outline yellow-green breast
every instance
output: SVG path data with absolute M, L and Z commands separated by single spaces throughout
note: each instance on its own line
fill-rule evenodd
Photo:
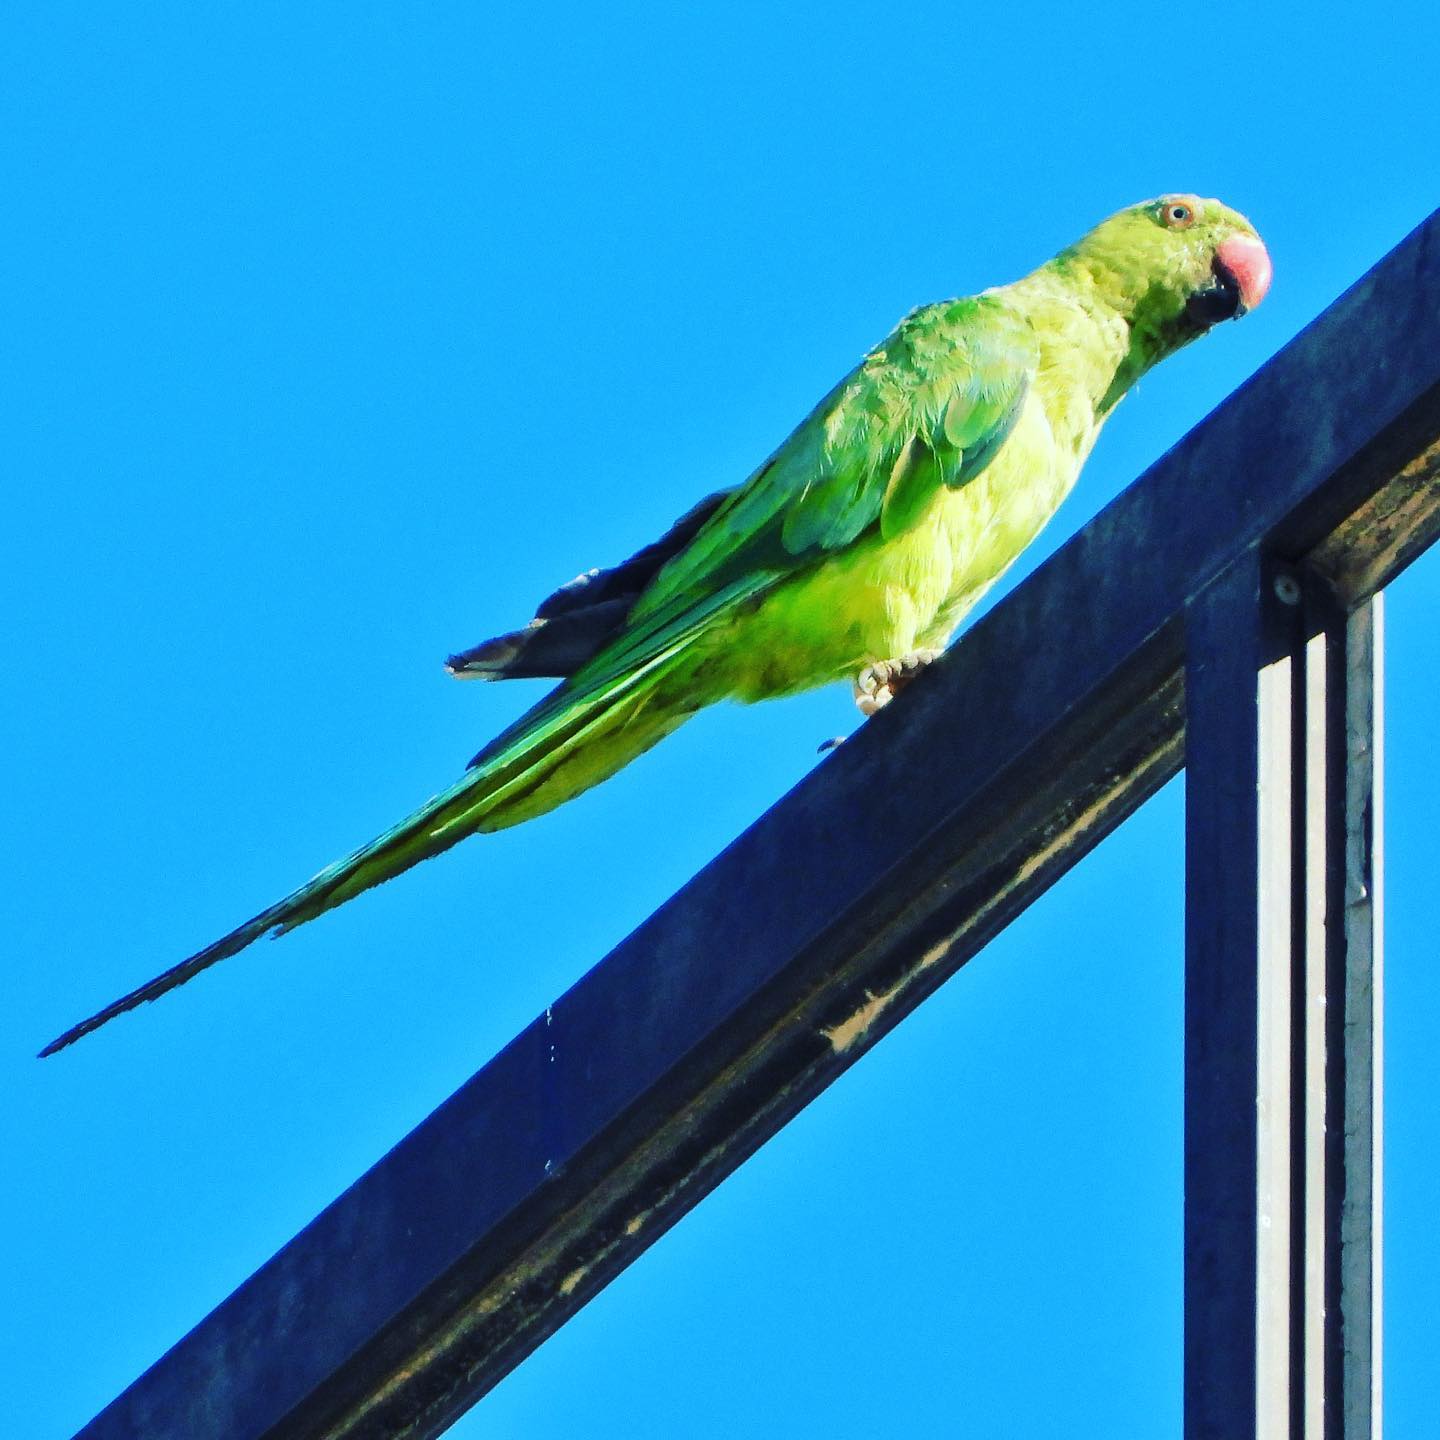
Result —
M 1069 492 L 1099 428 L 1088 395 L 1048 404 L 1037 387 L 1031 391 L 1014 431 L 987 470 L 957 490 L 942 489 L 916 523 L 902 534 L 886 539 L 876 530 L 842 552 L 788 579 L 754 606 L 738 613 L 703 642 L 705 688 L 751 702 L 854 676 L 867 663 L 945 644 L 964 615 L 1035 537 Z

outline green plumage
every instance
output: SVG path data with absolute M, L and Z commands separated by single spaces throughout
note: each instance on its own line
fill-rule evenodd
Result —
M 219 941 L 61 1037 L 46 1054 L 272 931 L 288 931 L 478 830 L 500 829 L 540 814 L 610 775 L 704 706 L 727 697 L 750 702 L 853 676 L 870 663 L 945 644 L 961 618 L 1031 542 L 1071 488 L 1108 412 L 1138 375 L 1220 318 L 1225 298 L 1197 307 L 1197 298 L 1215 295 L 1217 250 L 1231 235 L 1254 236 L 1246 220 L 1215 202 L 1173 196 L 1119 213 L 1025 279 L 980 295 L 916 309 L 828 394 L 771 457 L 735 489 L 643 588 L 603 643 L 548 696 L 485 748 L 463 777 L 400 824 Z

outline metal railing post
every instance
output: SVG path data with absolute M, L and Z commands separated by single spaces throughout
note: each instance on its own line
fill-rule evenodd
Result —
M 1241 557 L 1189 604 L 1186 623 L 1187 865 L 1185 1236 L 1185 1399 L 1187 1440 L 1369 1440 L 1378 1435 L 1378 1007 L 1378 692 L 1375 685 L 1376 625 L 1373 602 L 1347 620 L 1320 586 L 1252 552 Z
M 1330 618 L 1325 634 L 1328 765 L 1324 1043 L 1326 1048 L 1325 1197 L 1326 1430 L 1326 1440 L 1378 1440 L 1381 1433 L 1381 1299 L 1383 978 L 1383 598 L 1379 594 L 1349 617 Z

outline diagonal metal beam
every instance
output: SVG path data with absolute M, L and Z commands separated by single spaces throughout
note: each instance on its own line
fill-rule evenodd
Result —
M 1258 548 L 1322 573 L 1341 606 L 1357 606 L 1432 541 L 1440 525 L 1440 218 L 1434 216 L 982 621 L 927 676 L 752 827 L 232 1295 L 82 1432 L 88 1437 L 423 1437 L 439 1433 L 1181 767 L 1187 603 Z

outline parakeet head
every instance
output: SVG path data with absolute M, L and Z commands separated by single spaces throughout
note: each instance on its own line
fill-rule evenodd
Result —
M 1055 259 L 1056 267 L 1074 279 L 1087 281 L 1130 323 L 1135 358 L 1145 369 L 1223 320 L 1237 318 L 1258 306 L 1269 288 L 1272 270 L 1269 254 L 1248 219 L 1216 200 L 1176 192 L 1130 207 L 1104 221 Z

